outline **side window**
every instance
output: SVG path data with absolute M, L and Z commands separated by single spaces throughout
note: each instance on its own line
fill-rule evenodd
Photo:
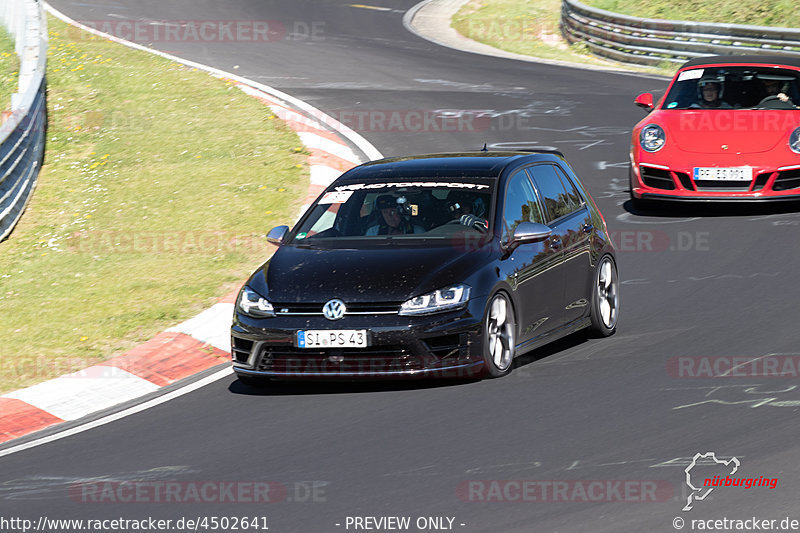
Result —
M 574 211 L 580 207 L 580 201 L 578 196 L 576 201 L 571 197 L 558 175 L 554 166 L 549 164 L 542 164 L 531 167 L 527 170 L 531 173 L 544 203 L 548 222 L 570 213 Z
M 509 240 L 517 226 L 522 222 L 528 222 L 543 223 L 543 218 L 531 183 L 525 171 L 521 170 L 510 178 L 506 191 L 504 203 L 504 227 L 503 240 Z
M 558 166 L 555 166 L 556 171 L 565 187 L 570 200 L 576 207 L 580 207 L 584 202 L 577 188 L 572 180 L 567 176 L 562 168 Z

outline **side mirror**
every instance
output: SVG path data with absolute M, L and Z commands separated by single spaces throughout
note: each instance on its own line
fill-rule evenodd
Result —
M 637 96 L 634 101 L 637 106 L 642 108 L 649 112 L 653 110 L 654 106 L 653 99 L 653 95 L 650 93 L 642 93 Z
M 509 244 L 517 244 L 527 242 L 533 242 L 543 240 L 552 235 L 552 229 L 542 223 L 522 222 L 515 229 L 513 238 Z
M 267 237 L 267 241 L 273 244 L 278 245 L 282 244 L 283 239 L 289 229 L 289 227 L 285 225 L 281 225 L 273 228 L 268 232 Z

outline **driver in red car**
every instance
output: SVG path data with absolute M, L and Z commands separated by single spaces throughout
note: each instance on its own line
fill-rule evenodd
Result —
M 787 93 L 789 92 L 789 85 L 793 78 L 778 75 L 760 74 L 758 76 L 762 83 L 765 96 L 758 105 L 765 105 L 771 102 L 781 102 L 776 104 L 777 107 L 791 109 L 796 108 Z

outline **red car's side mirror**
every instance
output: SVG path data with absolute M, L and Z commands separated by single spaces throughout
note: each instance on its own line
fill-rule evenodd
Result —
M 640 107 L 648 111 L 649 112 L 654 108 L 653 97 L 652 93 L 644 93 L 638 95 L 635 100 L 635 104 Z

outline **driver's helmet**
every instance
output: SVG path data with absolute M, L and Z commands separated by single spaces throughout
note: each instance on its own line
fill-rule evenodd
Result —
M 711 84 L 716 84 L 719 90 L 718 93 L 718 98 L 721 99 L 724 93 L 724 76 L 718 75 L 705 74 L 697 81 L 697 95 L 698 99 L 702 100 L 702 91 L 705 86 Z

